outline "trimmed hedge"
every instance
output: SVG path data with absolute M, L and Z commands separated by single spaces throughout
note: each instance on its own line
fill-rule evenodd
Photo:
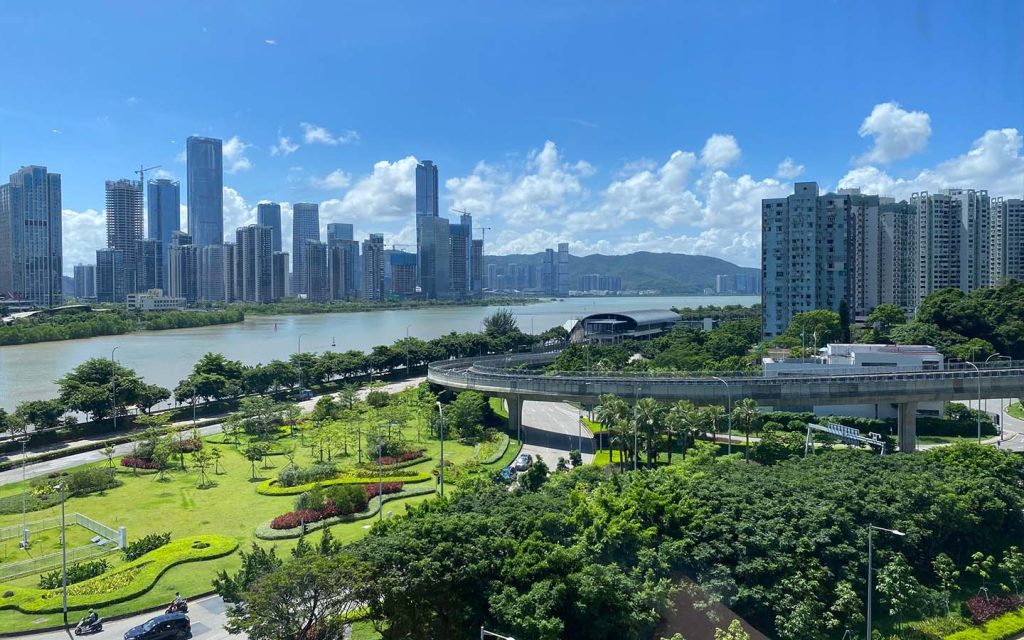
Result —
M 501 441 L 495 453 L 487 458 L 480 461 L 480 464 L 485 465 L 491 465 L 501 460 L 504 456 L 510 443 L 510 438 L 507 434 L 503 433 L 498 435 Z
M 136 598 L 150 590 L 166 570 L 178 564 L 215 559 L 234 553 L 238 544 L 234 538 L 217 535 L 198 535 L 178 539 L 133 561 L 120 566 L 104 574 L 69 587 L 68 609 L 84 609 L 92 607 L 108 606 Z M 61 590 L 46 590 L 0 586 L 0 609 L 13 609 L 28 614 L 41 614 L 56 613 L 62 611 Z
M 424 457 L 425 449 L 405 452 L 397 456 L 385 456 L 377 458 L 373 464 L 388 467 L 392 467 L 409 462 L 418 460 L 420 458 Z
M 385 476 L 398 470 L 418 465 L 433 460 L 431 456 L 422 455 L 417 458 L 389 465 L 382 465 Z M 370 462 L 357 465 L 356 469 L 364 473 L 375 475 L 377 472 L 377 464 Z
M 379 480 L 375 477 L 342 477 L 331 480 L 289 487 L 283 487 L 279 486 L 276 479 L 266 479 L 257 486 L 257 493 L 269 496 L 285 496 L 302 494 L 317 485 L 324 487 L 339 484 L 372 484 Z M 411 475 L 383 476 L 390 482 L 401 482 L 405 484 L 412 484 L 424 482 L 432 478 L 431 473 L 419 472 Z
M 297 504 L 297 509 L 278 516 L 273 519 L 270 526 L 275 530 L 292 529 L 299 526 L 303 523 L 310 524 L 332 517 L 349 515 L 365 510 L 369 504 L 369 500 L 381 493 L 387 495 L 401 492 L 403 488 L 402 483 L 384 483 L 382 487 L 376 484 L 370 485 L 336 485 L 322 494 L 323 503 L 317 506 L 303 507 Z M 316 489 L 303 495 L 299 502 L 303 502 L 306 497 L 321 491 Z
M 1016 637 L 1024 632 L 1024 610 L 1006 614 L 977 626 L 966 629 L 948 636 L 945 640 L 1007 640 Z
M 398 493 L 385 495 L 382 500 L 372 499 L 365 510 L 357 513 L 329 518 L 305 525 L 306 533 L 345 522 L 352 522 L 367 519 L 377 515 L 383 502 L 436 493 L 434 486 L 428 487 L 416 487 L 404 489 Z M 288 529 L 273 529 L 269 521 L 256 528 L 255 533 L 256 537 L 263 540 L 278 540 L 296 538 L 300 537 L 303 532 L 301 526 Z

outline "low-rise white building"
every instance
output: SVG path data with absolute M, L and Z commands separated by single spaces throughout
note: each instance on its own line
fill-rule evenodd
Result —
M 145 311 L 178 311 L 186 309 L 187 303 L 186 299 L 182 297 L 178 297 L 164 296 L 162 289 L 152 289 L 142 293 L 132 293 L 127 295 L 127 308 Z
M 945 369 L 945 357 L 933 347 L 926 345 L 848 344 L 830 344 L 818 350 L 818 355 L 812 358 L 796 359 L 763 358 L 764 375 L 768 377 L 817 375 L 822 376 L 837 376 L 872 373 L 935 371 Z M 772 407 L 777 410 L 811 411 L 819 415 L 842 415 L 884 419 L 897 418 L 897 408 L 894 403 L 857 405 L 816 405 L 812 407 L 791 405 Z M 945 402 L 921 402 L 918 407 L 918 414 L 932 416 L 943 416 Z

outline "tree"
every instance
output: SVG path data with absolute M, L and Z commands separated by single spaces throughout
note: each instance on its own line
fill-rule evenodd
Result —
M 744 629 L 741 622 L 738 620 L 734 619 L 729 625 L 727 629 L 716 629 L 714 636 L 715 640 L 750 640 L 750 636 Z
M 219 447 L 211 447 L 210 455 L 214 465 L 214 474 L 221 474 L 219 465 L 222 458 L 222 453 Z
M 657 459 L 657 451 L 656 442 L 659 438 L 664 425 L 665 407 L 652 398 L 640 398 L 634 406 L 632 417 L 634 440 L 638 434 L 642 437 L 646 458 L 646 466 L 651 469 Z M 639 451 L 634 451 L 633 455 L 639 458 Z
M 474 391 L 465 391 L 458 394 L 454 400 L 447 406 L 444 416 L 448 428 L 454 431 L 462 438 L 477 438 L 482 435 L 486 404 L 482 395 Z
M 258 578 L 242 595 L 246 606 L 229 608 L 226 629 L 233 634 L 242 634 L 253 640 L 327 640 L 343 636 L 338 617 L 353 607 L 358 600 L 354 590 L 365 580 L 363 566 L 349 555 L 339 554 L 330 557 L 306 556 L 290 560 L 280 567 Z
M 515 333 L 519 331 L 515 316 L 511 309 L 505 308 L 497 310 L 493 313 L 484 319 L 484 330 L 487 335 L 491 337 L 503 337 Z
M 58 380 L 60 402 L 70 411 L 77 411 L 88 414 L 95 419 L 102 419 L 113 414 L 115 400 L 118 414 L 122 413 L 125 407 L 135 404 L 143 383 L 133 370 L 122 366 L 106 358 L 91 358 Z
M 939 582 L 939 586 L 948 617 L 950 611 L 950 598 L 951 594 L 956 587 L 957 580 L 960 575 L 955 564 L 949 555 L 943 552 L 938 555 L 932 562 L 932 568 Z
M 906 314 L 900 306 L 892 304 L 880 304 L 874 308 L 867 317 L 867 322 L 875 327 L 876 330 L 883 336 L 888 336 L 891 328 L 897 325 L 901 325 L 907 322 Z
M 726 416 L 726 409 L 720 405 L 710 405 L 705 407 L 700 407 L 701 415 L 701 422 L 702 428 L 709 427 L 712 434 L 712 441 L 717 442 L 718 426 L 720 420 Z
M 251 477 L 254 481 L 256 478 L 256 464 L 264 459 L 264 447 L 259 443 L 251 443 L 244 449 L 243 454 L 250 463 L 251 465 Z
M 260 439 L 268 439 L 277 428 L 281 420 L 282 404 L 274 402 L 271 398 L 263 396 L 247 397 L 242 399 L 239 406 L 239 412 L 241 416 L 241 426 L 248 433 Z
M 65 408 L 59 400 L 32 400 L 19 404 L 14 415 L 26 425 L 33 425 L 38 430 L 56 429 L 60 424 L 60 419 L 65 412 Z
M 139 410 L 146 414 L 150 412 L 152 408 L 169 399 L 172 396 L 170 390 L 155 384 L 142 384 L 135 399 L 135 403 Z
M 696 408 L 693 403 L 686 400 L 680 400 L 675 403 L 668 412 L 666 422 L 669 428 L 668 449 L 668 461 L 671 465 L 673 449 L 672 435 L 676 434 L 680 437 L 682 444 L 682 453 L 685 457 L 690 442 L 699 433 L 705 412 Z
M 786 336 L 801 340 L 809 346 L 819 346 L 839 340 L 842 335 L 841 319 L 837 312 L 825 309 L 816 309 L 795 314 L 785 332 Z
M 359 401 L 359 385 L 354 383 L 344 383 L 341 387 L 337 395 L 339 403 L 345 408 L 349 410 L 354 410 Z
M 744 454 L 744 458 L 749 462 L 750 445 L 750 434 L 753 430 L 760 416 L 758 408 L 757 402 L 750 398 L 746 398 L 741 400 L 734 405 L 732 417 L 735 425 L 745 434 L 746 442 Z
M 902 622 L 905 614 L 914 612 L 921 604 L 925 595 L 925 590 L 912 574 L 911 568 L 902 553 L 896 553 L 890 561 L 878 571 L 878 591 L 885 596 L 889 604 L 889 614 L 898 618 L 898 627 L 902 627 Z
M 267 549 L 253 542 L 251 551 L 241 550 L 241 567 L 234 575 L 230 575 L 222 569 L 213 581 L 213 588 L 225 602 L 238 605 L 244 605 L 244 595 L 256 582 L 260 578 L 280 568 L 284 562 L 277 557 L 274 547 Z
M 158 472 L 158 478 L 161 482 L 166 480 L 166 472 L 169 467 L 169 462 L 171 454 L 171 450 L 165 438 L 161 438 L 154 449 L 150 457 L 151 461 L 156 464 Z
M 184 398 L 198 397 L 208 400 L 220 400 L 239 395 L 243 389 L 244 367 L 239 361 L 228 360 L 222 354 L 207 353 L 197 362 L 189 376 L 178 384 L 174 393 L 175 397 L 180 401 Z
M 542 458 L 538 458 L 530 465 L 526 471 L 519 476 L 519 484 L 521 488 L 527 491 L 536 491 L 540 489 L 548 479 L 549 472 L 549 468 Z
M 625 472 L 625 443 L 622 437 L 629 410 L 628 406 L 624 400 L 612 394 L 605 394 L 600 397 L 600 404 L 595 408 L 594 413 L 596 419 L 603 426 L 610 437 L 606 438 L 609 444 L 610 452 L 613 439 L 620 445 L 620 470 Z
M 108 462 L 108 468 L 114 468 L 113 458 L 114 458 L 116 452 L 116 448 L 111 444 L 107 443 L 101 451 L 106 458 Z
M 1016 546 L 1011 546 L 1004 554 L 1002 560 L 999 565 L 1000 570 L 1010 581 L 1016 594 L 1020 596 L 1020 584 L 1024 582 L 1024 553 Z
M 200 480 L 198 488 L 203 489 L 211 485 L 206 472 L 212 460 L 212 456 L 206 447 L 202 447 L 192 452 L 192 460 L 194 465 L 199 472 Z

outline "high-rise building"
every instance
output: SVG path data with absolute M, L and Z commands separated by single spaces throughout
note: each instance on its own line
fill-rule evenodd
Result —
M 353 237 L 354 230 L 353 225 L 349 223 L 329 223 L 327 226 L 327 244 L 329 245 L 332 241 L 337 240 L 354 241 L 354 235 Z
M 960 288 L 966 281 L 966 276 L 962 274 L 962 259 L 968 252 L 961 252 L 961 200 L 946 193 L 932 194 L 922 192 L 912 194 L 910 204 L 915 216 L 916 227 L 915 240 L 915 263 L 916 281 L 914 302 L 915 306 L 929 294 L 942 288 Z
M 557 291 L 557 264 L 555 251 L 551 249 L 546 249 L 543 258 L 541 273 L 541 288 L 546 295 L 555 295 Z M 504 283 L 507 288 L 508 284 L 507 276 Z
M 459 224 L 449 224 L 449 267 L 450 289 L 452 295 L 459 297 L 467 297 L 472 294 L 472 219 L 470 214 L 462 214 Z
M 165 279 L 164 252 L 162 244 L 159 240 L 146 238 L 136 239 L 135 247 L 134 281 L 130 283 L 131 292 L 144 292 L 156 289 L 165 290 Z
M 450 290 L 450 254 L 449 223 L 448 219 L 435 216 L 419 215 L 417 219 L 418 239 L 418 277 L 423 295 L 426 299 L 447 298 Z
M 269 227 L 261 225 L 249 225 L 236 229 L 236 257 L 237 295 L 239 300 L 250 302 L 269 302 L 273 300 L 273 263 L 272 238 L 273 230 Z
M 497 283 L 498 269 L 497 264 L 493 263 L 489 263 L 487 267 L 486 287 L 490 289 L 497 289 Z
M 187 169 L 188 231 L 197 250 L 211 244 L 222 244 L 224 239 L 223 220 L 223 172 L 222 143 L 220 139 L 192 136 L 187 139 L 186 157 Z
M 262 202 L 257 204 L 257 224 L 272 228 L 273 252 L 282 252 L 282 233 L 281 208 L 278 203 L 270 202 Z
M 198 250 L 198 270 L 199 278 L 198 295 L 199 299 L 209 302 L 226 302 L 234 299 L 235 278 L 234 251 L 228 248 L 223 244 L 210 244 Z
M 105 190 L 107 233 L 107 248 L 123 251 L 125 263 L 123 277 L 127 280 L 114 286 L 115 291 L 125 290 L 126 294 L 135 292 L 136 272 L 138 267 L 136 251 L 136 242 L 143 237 L 144 222 L 143 205 L 143 189 L 141 181 L 126 179 L 106 181 Z
M 308 300 L 318 302 L 324 302 L 330 300 L 330 278 L 328 264 L 328 253 L 326 244 L 316 240 L 309 240 L 306 244 L 305 287 Z
M 237 244 L 234 242 L 224 242 L 222 246 L 224 251 L 224 301 L 229 302 L 238 300 L 238 284 L 239 277 L 236 272 L 237 266 Z
M 794 194 L 787 197 L 762 200 L 762 271 L 764 275 L 762 298 L 762 331 L 766 339 L 776 337 L 784 332 L 795 314 L 816 309 L 830 309 L 838 312 L 842 303 L 850 308 L 848 241 L 847 227 L 850 217 L 850 195 L 831 194 L 819 195 L 818 184 L 811 182 L 799 182 L 794 185 Z
M 146 237 L 161 242 L 163 251 L 163 262 L 166 270 L 168 253 L 173 232 L 180 230 L 180 187 L 179 182 L 167 179 L 154 179 L 147 182 L 147 230 Z
M 307 281 L 305 256 L 307 240 L 320 241 L 319 212 L 318 204 L 312 203 L 295 203 L 293 207 L 293 223 L 292 254 L 295 294 L 302 295 L 308 293 L 305 287 Z
M 288 296 L 289 254 L 285 252 L 274 252 L 272 259 L 272 297 L 274 301 L 280 301 Z
M 949 189 L 942 191 L 958 204 L 954 207 L 959 210 L 959 235 L 960 289 L 966 292 L 989 285 L 989 266 L 990 242 L 989 233 L 991 222 L 990 200 L 987 191 L 970 189 Z
M 563 296 L 568 295 L 569 289 L 569 247 L 568 243 L 558 243 L 558 259 L 556 273 L 557 282 L 556 295 Z
M 416 216 L 439 216 L 438 181 L 438 168 L 432 161 L 426 160 L 419 163 L 416 168 Z
M 335 238 L 331 238 L 328 243 L 330 278 L 330 297 L 335 300 L 345 300 L 354 298 L 357 293 L 358 270 L 357 265 L 359 258 L 359 245 L 357 241 Z
M 124 303 L 128 294 L 127 287 L 127 273 L 128 268 L 126 252 L 120 249 L 101 249 L 96 251 L 96 298 L 98 302 L 117 303 Z
M 362 243 L 362 277 L 361 296 L 367 300 L 382 300 L 384 291 L 384 239 L 383 234 L 370 234 L 367 240 Z
M 1024 199 L 1012 199 L 994 198 L 991 203 L 990 256 L 990 284 L 996 286 L 1010 279 L 1024 280 Z
M 198 297 L 198 256 L 196 248 L 192 243 L 192 237 L 187 233 L 179 231 L 172 233 L 171 246 L 168 253 L 168 296 L 173 297 L 184 298 L 189 305 L 194 304 Z
M 391 283 L 390 292 L 398 296 L 406 297 L 416 295 L 415 282 L 417 261 L 415 254 L 403 252 L 394 252 L 389 256 L 391 275 Z
M 13 294 L 16 298 L 42 306 L 56 306 L 62 302 L 62 261 L 61 174 L 49 173 L 44 166 L 26 166 L 11 175 L 9 183 L 0 185 L 0 292 Z
M 912 248 L 916 234 L 913 211 L 907 202 L 895 203 L 892 198 L 861 194 L 858 189 L 841 189 L 837 195 L 845 200 L 845 208 L 848 219 L 847 229 L 848 259 L 847 271 L 849 278 L 851 320 L 865 318 L 879 304 L 893 304 L 909 310 L 913 307 L 914 274 Z
M 483 257 L 484 247 L 482 239 L 473 239 L 472 244 L 471 263 L 470 267 L 471 275 L 471 291 L 473 295 L 481 295 L 483 287 Z
M 90 300 L 96 298 L 96 284 L 95 280 L 96 274 L 96 265 L 84 264 L 74 266 L 75 296 L 80 300 Z

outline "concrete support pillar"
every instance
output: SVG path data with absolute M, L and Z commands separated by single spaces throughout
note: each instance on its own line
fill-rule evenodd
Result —
M 518 435 L 522 425 L 522 411 L 523 401 L 517 397 L 509 397 L 506 401 L 508 411 L 510 431 Z
M 916 422 L 918 402 L 905 402 L 898 405 L 899 445 L 899 451 L 903 453 L 913 453 L 916 448 Z

